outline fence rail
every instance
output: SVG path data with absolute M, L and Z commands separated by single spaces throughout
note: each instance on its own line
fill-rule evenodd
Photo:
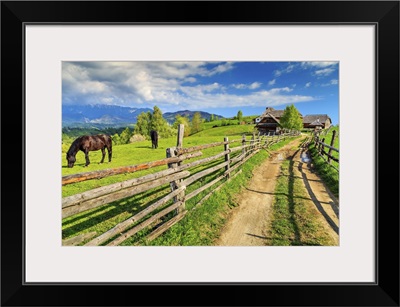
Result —
M 164 193 L 159 199 L 155 199 L 136 211 L 134 215 L 119 223 L 101 234 L 91 232 L 63 240 L 63 245 L 79 245 L 83 244 L 87 246 L 102 245 L 112 246 L 120 244 L 146 228 L 147 233 L 146 240 L 153 240 L 184 217 L 187 213 L 186 202 L 201 193 L 209 191 L 190 209 L 194 209 L 201 204 L 223 185 L 240 172 L 240 166 L 263 148 L 267 148 L 291 136 L 299 135 L 299 132 L 289 132 L 277 135 L 254 135 L 248 140 L 245 135 L 239 140 L 230 140 L 224 137 L 225 141 L 185 148 L 183 146 L 183 125 L 179 125 L 177 146 L 166 149 L 166 159 L 125 167 L 78 174 L 62 177 L 63 185 L 130 172 L 135 172 L 162 165 L 168 165 L 167 169 L 159 171 L 136 178 L 108 185 L 63 198 L 62 203 L 62 215 L 63 219 L 104 206 L 123 199 L 148 192 L 154 189 L 158 189 Z M 201 150 L 218 146 L 222 147 L 222 152 L 187 163 L 189 159 L 201 157 L 203 154 Z M 213 176 L 207 183 L 203 183 L 202 179 L 209 176 Z M 201 181 L 200 187 L 192 185 Z M 230 146 L 238 142 L 237 146 Z M 199 171 L 197 167 L 203 167 Z
M 314 132 L 313 140 L 319 156 L 321 156 L 325 161 L 327 163 L 333 168 L 337 171 L 339 171 L 339 170 L 336 166 L 331 163 L 332 160 L 339 163 L 339 158 L 336 157 L 332 155 L 332 151 L 339 153 L 339 149 L 333 147 L 333 145 L 337 136 L 336 134 L 336 130 L 332 130 L 332 137 L 330 145 L 325 143 L 325 138 L 320 139 L 322 135 L 322 134 L 323 133 Z M 326 151 L 325 150 L 326 148 L 330 150 Z M 326 135 L 326 131 L 325 133 L 323 135 Z

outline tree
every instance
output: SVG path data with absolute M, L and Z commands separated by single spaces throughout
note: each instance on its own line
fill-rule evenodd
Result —
M 243 114 L 241 110 L 239 110 L 237 114 L 237 119 L 240 125 L 240 123 L 241 123 L 243 118 Z
M 159 132 L 163 131 L 165 124 L 166 126 L 166 121 L 163 117 L 162 111 L 156 106 L 154 106 L 153 111 L 153 113 L 151 123 L 151 130 L 155 130 Z
M 112 141 L 113 145 L 119 145 L 121 144 L 120 139 L 120 135 L 119 137 L 118 133 L 115 133 L 112 137 Z
M 163 138 L 167 138 L 174 135 L 174 133 L 175 133 L 170 125 L 163 117 L 163 115 L 161 109 L 156 106 L 153 107 L 153 112 L 151 120 L 151 129 L 149 130 L 154 130 L 158 131 L 158 135 Z
M 130 129 L 128 128 L 130 127 L 126 127 L 121 133 L 119 137 L 120 144 L 128 144 L 132 135 L 132 133 Z
M 203 120 L 202 120 L 200 112 L 196 112 L 193 116 L 191 125 L 191 129 L 192 133 L 196 133 L 202 130 L 203 129 L 202 124 L 203 124 Z
M 180 124 L 183 124 L 184 126 L 184 136 L 189 136 L 191 131 L 190 121 L 188 117 L 184 116 L 182 116 L 178 114 L 175 118 L 175 122 L 173 124 L 173 128 L 176 129 L 177 129 Z
M 152 115 L 150 111 L 148 112 L 143 112 L 139 114 L 134 130 L 134 134 L 139 134 L 145 137 L 146 137 L 146 139 L 150 138 L 151 123 L 152 119 Z
M 280 119 L 280 124 L 282 128 L 286 128 L 287 129 L 300 131 L 303 127 L 303 123 L 302 118 L 299 112 L 296 107 L 292 104 L 288 106 L 287 106 L 284 111 L 282 116 Z

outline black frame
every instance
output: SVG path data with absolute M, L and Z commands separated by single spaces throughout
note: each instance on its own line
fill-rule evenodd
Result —
M 1 8 L 1 155 L 1 306 L 212 306 L 399 306 L 399 190 L 398 173 L 393 176 L 392 172 L 399 169 L 399 1 L 192 1 L 87 1 L 1 1 Z M 25 284 L 23 279 L 24 261 L 24 216 L 24 115 L 24 23 L 88 23 L 106 23 L 116 23 L 233 24 L 266 24 L 270 23 L 287 24 L 376 24 L 376 70 L 376 160 L 376 207 L 377 245 L 376 256 L 377 282 L 365 284 L 342 283 L 338 284 L 286 284 L 241 283 L 223 284 L 216 283 L 124 284 Z

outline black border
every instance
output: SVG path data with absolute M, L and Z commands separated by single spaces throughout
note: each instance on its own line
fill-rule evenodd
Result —
M 193 1 L 1 1 L 1 193 L 1 306 L 399 306 L 399 184 L 398 180 L 399 156 L 399 1 Z M 195 283 L 147 284 L 24 284 L 23 279 L 24 258 L 23 217 L 25 183 L 24 172 L 25 139 L 24 128 L 24 25 L 28 23 L 59 24 L 146 23 L 169 24 L 313 24 L 376 24 L 377 81 L 376 130 L 376 173 L 377 277 L 377 284 L 264 284 L 260 283 L 242 284 Z

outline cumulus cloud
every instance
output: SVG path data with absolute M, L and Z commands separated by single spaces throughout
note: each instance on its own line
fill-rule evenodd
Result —
M 305 85 L 306 89 L 307 88 L 311 86 L 311 82 L 307 82 Z
M 296 95 L 292 94 L 293 88 L 285 87 L 260 90 L 262 83 L 257 81 L 250 83 L 241 83 L 230 85 L 224 85 L 215 81 L 215 77 L 235 69 L 235 64 L 231 62 L 142 62 L 63 62 L 62 71 L 63 103 L 70 104 L 94 104 L 98 103 L 130 106 L 137 107 L 147 107 L 155 105 L 165 109 L 199 109 L 250 106 L 263 106 L 267 105 L 276 106 L 282 104 L 293 103 L 316 100 L 313 96 Z M 232 88 L 252 90 L 241 95 L 231 92 Z M 283 70 L 287 72 L 294 69 L 294 65 L 290 65 Z M 275 78 L 267 83 L 272 87 L 275 83 Z

